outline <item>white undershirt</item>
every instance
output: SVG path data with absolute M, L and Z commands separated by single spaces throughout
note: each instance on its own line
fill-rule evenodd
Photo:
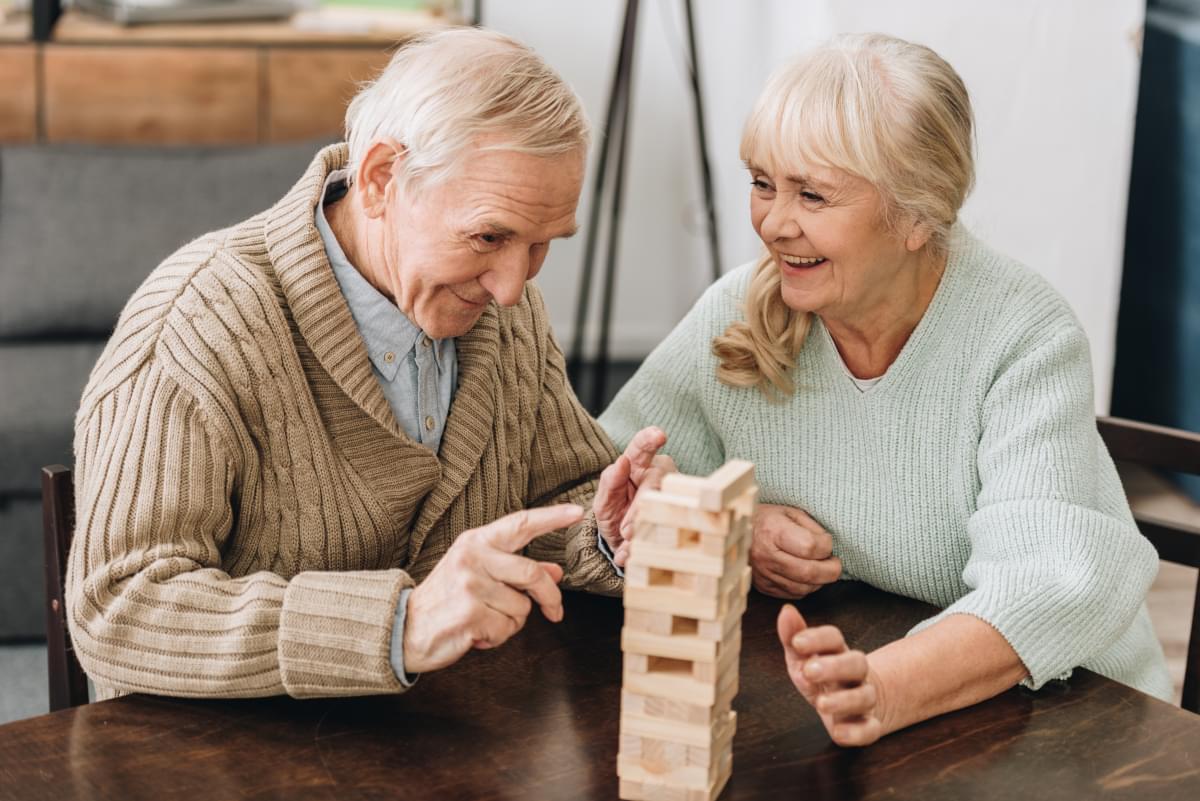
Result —
M 871 378 L 859 378 L 853 375 L 845 363 L 826 326 L 822 325 L 821 327 L 830 346 L 831 346 L 840 366 L 845 374 L 856 386 L 860 392 L 866 392 L 875 386 L 886 374 Z

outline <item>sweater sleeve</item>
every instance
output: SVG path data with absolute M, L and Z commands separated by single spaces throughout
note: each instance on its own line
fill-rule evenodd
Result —
M 1137 530 L 1120 489 L 1114 466 L 1098 435 L 1093 408 L 1091 368 L 1086 339 L 1077 326 L 1070 326 L 1017 357 L 995 380 L 984 401 L 977 463 L 981 485 L 976 511 L 966 523 L 971 552 L 962 576 L 970 591 L 936 617 L 919 625 L 918 631 L 951 614 L 971 614 L 989 623 L 1011 644 L 1029 672 L 1026 684 L 1036 689 L 1049 680 L 1068 677 L 1073 668 L 1109 648 L 1132 623 L 1157 572 L 1156 552 Z
M 401 591 L 413 583 L 404 571 L 302 572 L 289 580 L 267 571 L 234 578 L 222 569 L 222 551 L 233 534 L 237 504 L 237 464 L 226 441 L 212 431 L 202 408 L 157 360 L 149 358 L 103 395 L 86 399 L 75 426 L 77 521 L 66 584 L 70 631 L 84 669 L 98 683 L 117 690 L 194 697 L 249 697 L 287 693 L 294 696 L 353 695 L 402 691 L 388 658 L 395 610 Z
M 659 426 L 667 435 L 668 441 L 662 452 L 672 456 L 681 472 L 706 476 L 724 463 L 724 450 L 719 437 L 710 424 L 702 392 L 707 383 L 716 384 L 712 339 L 720 325 L 712 322 L 719 300 L 724 299 L 725 281 L 712 286 L 667 337 L 656 347 L 599 418 L 600 422 L 619 449 L 625 448 L 638 431 L 647 426 Z

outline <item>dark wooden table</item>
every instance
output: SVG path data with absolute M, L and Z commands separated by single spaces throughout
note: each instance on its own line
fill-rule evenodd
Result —
M 329 700 L 193 701 L 134 696 L 0 726 L 0 798 L 41 799 L 345 799 L 614 799 L 619 706 L 621 605 L 618 600 L 573 594 L 566 598 L 566 620 L 553 626 L 534 613 L 524 633 L 495 652 L 473 652 L 452 668 L 422 678 L 417 688 L 404 696 Z M 1200 718 L 1084 670 L 1068 684 L 1033 693 L 1015 689 L 989 702 L 897 733 L 864 750 L 833 747 L 811 709 L 799 698 L 786 677 L 773 623 L 779 603 L 752 593 L 744 629 L 733 777 L 721 799 L 1073 799 L 1200 799 Z M 853 643 L 868 650 L 898 637 L 932 610 L 922 604 L 850 583 L 826 589 L 799 604 L 812 623 L 838 623 Z

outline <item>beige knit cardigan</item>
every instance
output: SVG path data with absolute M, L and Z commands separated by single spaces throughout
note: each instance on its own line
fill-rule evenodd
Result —
M 574 398 L 539 292 L 531 284 L 514 308 L 489 306 L 475 327 L 457 340 L 459 379 L 439 455 L 411 441 L 393 417 L 312 221 L 328 173 L 345 165 L 346 149 L 340 144 L 321 151 L 293 189 L 275 207 L 238 225 L 200 238 L 161 263 L 131 298 L 84 391 L 75 432 L 77 522 L 67 578 L 69 628 L 83 666 L 105 695 L 126 691 L 185 696 L 322 696 L 401 692 L 388 657 L 399 592 L 428 574 L 459 533 L 521 508 L 565 501 L 590 505 L 598 472 L 617 456 L 610 441 Z M 582 524 L 535 540 L 526 554 L 564 566 L 564 586 L 616 594 L 621 582 L 596 546 L 594 518 L 589 514 Z

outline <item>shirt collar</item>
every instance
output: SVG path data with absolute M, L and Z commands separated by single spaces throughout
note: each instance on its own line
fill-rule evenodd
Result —
M 324 202 L 319 202 L 316 209 L 315 222 L 334 274 L 365 344 L 372 364 L 389 381 L 394 379 L 401 363 L 423 335 L 422 330 L 380 292 L 350 263 L 328 223 L 324 210 Z M 347 171 L 338 170 L 330 173 L 326 181 L 325 193 L 346 181 Z M 440 341 L 435 351 L 440 360 L 442 350 Z

